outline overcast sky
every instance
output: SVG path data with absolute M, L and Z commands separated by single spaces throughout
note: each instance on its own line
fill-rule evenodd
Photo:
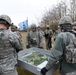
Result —
M 46 9 L 48 10 L 50 8 L 54 5 L 59 1 L 61 0 L 1 0 L 0 5 L 0 15 L 3 14 L 9 15 L 11 17 L 12 21 L 15 25 L 17 25 L 21 22 L 27 19 L 28 16 L 28 21 L 29 25 L 32 23 L 37 23 L 37 20 L 39 20 Z

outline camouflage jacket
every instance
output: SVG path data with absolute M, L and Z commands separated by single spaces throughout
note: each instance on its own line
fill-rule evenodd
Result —
M 21 44 L 17 36 L 17 34 L 16 36 L 13 32 L 9 32 L 9 30 L 1 30 L 0 33 L 0 69 L 1 67 L 3 71 L 12 70 L 14 69 L 16 64 L 17 64 L 17 54 L 16 50 L 17 50 L 19 51 L 23 49 Z
M 50 53 L 50 57 L 47 64 L 46 65 L 47 70 L 48 69 L 52 68 L 57 61 L 61 62 L 60 63 L 60 72 L 64 73 L 68 73 L 71 72 L 76 71 L 76 64 L 67 63 L 65 59 L 65 49 L 68 44 L 69 44 L 69 40 L 70 40 L 69 36 L 67 36 L 66 32 L 62 32 L 59 34 L 58 35 L 56 38 L 55 43 L 54 41 L 54 46 L 51 51 Z M 75 36 L 75 35 L 69 32 L 68 31 L 69 34 Z
M 44 32 L 44 36 L 47 40 L 50 36 L 51 38 L 53 34 L 52 30 L 47 30 L 47 28 Z
M 30 33 L 29 31 L 26 37 L 26 45 L 29 45 L 31 47 L 42 47 L 43 49 L 43 37 L 42 33 L 41 33 L 37 31 L 33 32 L 34 31 L 30 31 Z

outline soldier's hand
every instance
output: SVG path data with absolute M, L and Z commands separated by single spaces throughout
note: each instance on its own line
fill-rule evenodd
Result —
M 31 47 L 28 45 L 26 45 L 27 50 L 29 48 Z
M 44 48 L 42 47 L 37 47 L 42 49 Z
M 44 66 L 41 70 L 41 74 L 44 75 L 46 75 L 47 70 L 48 71 Z

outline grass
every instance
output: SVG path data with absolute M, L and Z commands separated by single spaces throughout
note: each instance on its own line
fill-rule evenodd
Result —
M 19 66 L 17 67 L 18 75 L 36 75 L 30 72 L 31 71 L 26 70 Z M 23 44 L 24 44 L 24 50 L 26 50 L 26 36 L 27 32 L 21 32 Z M 58 70 L 52 75 L 60 75 Z M 45 45 L 44 43 L 44 48 L 46 48 Z M 53 38 L 52 39 L 53 41 Z

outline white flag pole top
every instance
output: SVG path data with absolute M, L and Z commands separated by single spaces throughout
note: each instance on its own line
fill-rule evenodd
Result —
M 28 20 L 28 17 L 25 19 Z

